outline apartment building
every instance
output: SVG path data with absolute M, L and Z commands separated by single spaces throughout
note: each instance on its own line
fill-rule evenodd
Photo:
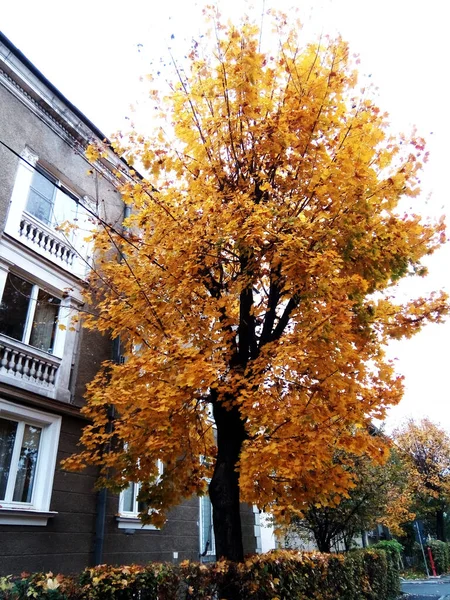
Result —
M 0 439 L 0 575 L 28 571 L 75 572 L 95 563 L 121 564 L 157 560 L 215 560 L 210 503 L 207 498 L 192 498 L 172 511 L 164 528 L 143 527 L 138 519 L 137 486 L 132 484 L 119 497 L 95 488 L 96 472 L 93 467 L 79 473 L 68 473 L 60 467 L 61 460 L 74 452 L 85 420 L 80 413 L 86 384 L 92 379 L 103 359 L 119 359 L 117 346 L 110 340 L 73 324 L 72 317 L 85 309 L 82 291 L 93 258 L 88 236 L 94 226 L 93 213 L 120 228 L 124 209 L 117 185 L 128 177 L 127 165 L 111 153 L 93 169 L 84 156 L 88 143 L 102 140 L 106 137 L 42 75 L 6 37 L 0 34 Z M 258 534 L 252 509 L 243 509 L 243 525 L 247 552 L 257 549 Z M 78 223 L 75 229 L 63 227 L 66 222 Z

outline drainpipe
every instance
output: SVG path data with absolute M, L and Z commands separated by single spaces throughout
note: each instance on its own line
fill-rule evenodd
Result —
M 94 546 L 94 566 L 102 564 L 103 560 L 104 535 L 105 529 L 106 512 L 107 494 L 107 489 L 103 488 L 97 493 L 96 510 L 95 539 Z
M 103 488 L 97 493 L 96 508 L 95 539 L 94 544 L 94 567 L 103 563 L 103 553 L 105 533 L 106 512 L 107 502 L 107 488 Z M 112 430 L 115 413 L 113 406 L 108 406 L 108 423 L 107 428 L 109 433 Z M 105 451 L 108 452 L 108 447 Z
M 97 493 L 96 510 L 95 539 L 94 544 L 94 565 L 96 566 L 103 563 L 103 553 L 105 534 L 106 511 L 107 503 L 107 488 L 103 488 Z M 121 351 L 120 336 L 113 339 L 112 358 L 116 364 L 120 364 L 121 360 Z M 113 406 L 108 406 L 108 431 L 109 433 L 112 429 L 115 412 Z M 131 210 L 129 206 L 125 205 L 124 210 L 124 218 L 127 218 L 130 214 Z

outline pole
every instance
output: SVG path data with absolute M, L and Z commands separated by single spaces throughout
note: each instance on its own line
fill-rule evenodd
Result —
M 107 499 L 107 492 L 106 488 L 102 488 L 97 494 L 97 498 L 95 534 L 94 551 L 94 565 L 96 566 L 103 563 L 103 552 L 105 532 L 106 509 Z
M 425 554 L 424 547 L 420 530 L 419 526 L 417 521 L 415 521 L 415 525 L 417 530 L 419 541 L 422 550 L 423 558 L 427 575 L 427 577 L 430 577 L 428 566 Z
M 437 575 L 433 558 L 432 553 L 431 547 L 428 546 L 427 549 L 431 567 L 432 569 L 433 576 L 436 577 Z

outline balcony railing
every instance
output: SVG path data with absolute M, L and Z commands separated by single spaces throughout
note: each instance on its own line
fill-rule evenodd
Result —
M 56 232 L 53 232 L 45 227 L 41 222 L 29 214 L 24 212 L 20 221 L 19 234 L 19 238 L 26 241 L 33 247 L 37 248 L 45 255 L 52 260 L 56 259 L 61 262 L 67 267 L 73 265 L 76 253 L 68 244 L 63 242 L 58 236 Z
M 7 378 L 14 384 L 26 387 L 30 384 L 49 391 L 54 390 L 57 374 L 62 360 L 36 348 L 31 347 L 16 340 L 0 334 L 0 375 L 2 379 Z

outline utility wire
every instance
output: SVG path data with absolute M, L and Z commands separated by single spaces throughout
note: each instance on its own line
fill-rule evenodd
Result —
M 125 241 L 131 243 L 129 239 L 128 239 L 111 224 L 107 222 L 99 216 L 100 215 L 82 202 L 79 197 L 74 194 L 69 190 L 61 185 L 58 181 L 56 184 L 53 179 L 49 177 L 45 171 L 40 169 L 22 156 L 2 140 L 0 140 L 0 144 L 4 146 L 8 150 L 23 162 L 37 172 L 48 181 L 56 188 L 71 199 L 91 216 L 97 220 L 101 225 L 108 229 L 113 233 L 117 235 Z M 86 158 L 86 162 L 88 162 Z
M 54 186 L 77 203 L 77 204 L 81 204 L 80 199 L 66 188 L 62 187 L 59 183 L 56 183 L 53 179 L 49 177 L 44 169 L 38 169 L 37 166 L 31 163 L 12 148 L 7 144 L 4 141 L 0 140 L 0 144 L 4 146 L 8 150 L 23 162 L 36 171 Z
M 124 261 L 131 274 L 140 288 L 142 289 L 140 282 L 126 258 L 122 250 L 112 236 L 114 235 L 132 246 L 133 248 L 138 249 L 136 245 L 122 232 L 117 229 L 111 224 L 107 222 L 103 219 L 94 211 L 81 202 L 79 198 L 74 194 L 54 181 L 45 170 L 42 170 L 28 161 L 2 140 L 0 140 L 0 144 L 12 153 L 18 158 L 37 172 L 64 194 L 73 200 L 76 204 L 80 206 L 99 223 L 104 227 L 112 243 Z M 82 260 L 91 268 L 93 268 L 86 259 L 80 255 L 76 248 L 67 239 L 67 242 Z M 144 293 L 147 302 L 153 314 L 157 317 L 151 302 Z M 159 205 L 159 204 L 147 190 L 147 195 Z M 120 294 L 115 289 L 109 286 L 117 296 Z M 97 274 L 104 282 L 104 280 L 96 269 Z M 152 191 L 157 192 L 158 190 L 152 186 Z M 173 220 L 175 218 L 166 210 Z

